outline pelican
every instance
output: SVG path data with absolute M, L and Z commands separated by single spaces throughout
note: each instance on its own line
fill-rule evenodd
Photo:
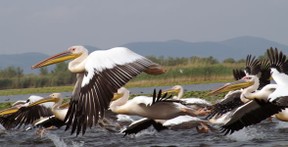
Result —
M 277 49 L 269 48 L 267 52 L 270 64 L 271 75 L 276 84 L 269 84 L 265 86 L 260 90 L 254 92 L 248 91 L 243 92 L 242 95 L 244 97 L 252 100 L 237 109 L 233 114 L 230 120 L 226 124 L 222 126 L 223 131 L 225 134 L 232 133 L 245 127 L 254 124 L 258 123 L 267 118 L 282 111 L 283 109 L 287 108 L 287 100 L 288 94 L 286 89 L 288 85 L 288 79 L 287 72 L 288 62 L 285 55 L 280 51 L 279 53 Z M 247 85 L 248 82 L 243 81 L 236 84 L 232 86 L 228 86 L 222 89 L 222 90 L 236 86 L 243 87 L 243 85 Z
M 230 92 L 219 102 L 213 105 L 212 110 L 212 112 L 206 117 L 211 120 L 210 121 L 210 122 L 218 124 L 225 124 L 226 121 L 230 119 L 232 112 L 249 101 L 249 99 L 248 99 L 241 94 L 243 93 L 250 92 L 254 92 L 255 90 L 260 89 L 264 86 L 270 83 L 270 70 L 268 60 L 264 60 L 260 61 L 254 56 L 248 55 L 246 58 L 246 66 L 244 70 L 234 69 L 233 72 L 234 79 L 238 81 L 224 85 L 224 86 L 209 93 L 210 94 L 221 93 L 230 90 Z M 249 88 L 244 89 L 240 89 L 245 86 Z M 228 89 L 224 87 L 228 87 L 226 86 L 231 87 Z M 231 90 L 235 90 L 236 91 L 231 91 Z
M 28 105 L 29 108 L 32 108 L 38 105 L 40 105 L 52 102 L 55 104 L 50 107 L 49 107 L 52 113 L 53 114 L 48 117 L 46 117 L 38 121 L 33 125 L 35 126 L 43 126 L 46 128 L 51 126 L 55 126 L 59 128 L 65 124 L 64 120 L 69 108 L 69 103 L 67 103 L 61 104 L 63 103 L 63 99 L 61 94 L 59 93 L 53 93 L 46 98 L 42 99 Z
M 175 100 L 167 101 L 152 101 L 156 98 L 154 90 L 154 95 L 153 97 L 141 96 L 134 97 L 133 99 L 128 100 L 129 98 L 129 92 L 126 88 L 122 87 L 116 92 L 120 95 L 117 95 L 113 98 L 118 99 L 110 103 L 110 108 L 112 112 L 119 114 L 136 115 L 153 119 L 170 119 L 180 115 L 185 115 L 196 116 L 203 115 L 207 114 L 206 110 L 200 109 L 202 110 L 194 110 L 180 103 L 177 103 L 181 101 L 177 101 Z M 161 90 L 159 93 L 161 94 Z
M 124 132 L 124 136 L 132 134 L 136 134 L 143 130 L 144 130 L 150 127 L 151 126 L 153 126 L 158 132 L 167 129 L 174 130 L 178 130 L 187 129 L 196 128 L 197 132 L 202 133 L 208 133 L 210 129 L 214 130 L 215 129 L 208 125 L 207 126 L 207 121 L 201 119 L 196 117 L 192 117 L 188 115 L 182 115 L 171 119 L 165 120 L 153 119 L 147 118 L 143 118 L 132 123 L 126 128 L 121 131 L 123 134 Z
M 4 110 L 0 111 L 0 122 L 6 129 L 10 129 L 15 127 L 18 126 L 18 128 L 22 126 L 23 124 L 26 125 L 34 123 L 34 122 L 42 117 L 52 116 L 50 115 L 52 115 L 52 111 L 51 113 L 50 109 L 54 104 L 53 102 L 49 102 L 44 104 L 38 105 L 32 108 L 28 108 L 29 105 L 33 104 L 33 103 L 45 98 L 39 96 L 33 95 L 26 100 L 27 101 L 20 100 L 14 103 L 12 107 Z
M 137 54 L 126 48 L 122 47 L 117 47 L 107 50 L 101 50 L 95 51 L 88 55 L 88 50 L 82 46 L 72 46 L 66 51 L 46 59 L 32 66 L 33 69 L 42 67 L 72 59 L 75 59 L 68 63 L 68 69 L 73 73 L 77 73 L 77 81 L 73 91 L 69 109 L 65 119 L 67 126 L 65 130 L 68 130 L 72 125 L 71 135 L 77 130 L 77 136 L 81 131 L 84 136 L 87 127 L 91 127 L 97 124 L 99 119 L 103 118 L 105 109 L 107 110 L 110 102 L 113 97 L 113 93 L 116 93 L 118 89 L 127 83 L 128 81 L 142 72 L 155 75 L 165 73 L 164 69 L 159 65 L 142 56 Z
M 196 127 L 200 131 L 204 132 L 209 130 L 209 125 L 205 124 L 208 122 L 195 117 L 196 116 L 200 116 L 208 114 L 205 109 L 201 109 L 191 108 L 177 102 L 183 102 L 171 99 L 171 101 L 165 100 L 161 101 L 155 100 L 156 95 L 154 90 L 153 97 L 141 96 L 134 97 L 133 99 L 128 100 L 129 92 L 126 88 L 123 87 L 118 90 L 118 95 L 115 95 L 114 99 L 119 98 L 111 103 L 110 108 L 113 112 L 120 114 L 137 115 L 145 118 L 139 120 L 134 122 L 127 128 L 122 131 L 125 135 L 130 134 L 136 133 L 147 128 L 152 125 L 158 131 L 168 128 L 172 129 L 183 128 L 188 128 Z M 161 96 L 161 90 L 158 94 L 157 99 Z M 167 92 L 164 93 L 167 95 Z

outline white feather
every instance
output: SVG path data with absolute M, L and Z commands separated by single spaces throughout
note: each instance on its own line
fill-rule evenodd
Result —
M 172 119 L 170 119 L 164 122 L 163 125 L 164 126 L 173 126 L 181 124 L 186 122 L 195 121 L 204 121 L 199 118 L 195 117 L 194 117 L 187 115 L 182 115 L 184 116 L 179 116 Z
M 133 52 L 127 48 L 121 47 L 117 47 L 107 50 L 98 50 L 93 52 L 86 58 L 85 69 L 88 73 L 87 76 L 85 76 L 82 83 L 82 87 L 89 83 L 90 79 L 95 75 L 94 71 L 95 69 L 98 73 L 103 71 L 105 69 L 111 69 L 117 65 L 126 65 L 124 64 L 135 62 L 135 61 L 140 59 L 144 59 L 144 57 Z

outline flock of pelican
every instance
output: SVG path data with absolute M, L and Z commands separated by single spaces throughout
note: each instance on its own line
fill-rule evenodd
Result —
M 6 130 L 15 129 L 24 126 L 31 125 L 26 130 L 36 128 L 58 128 L 65 126 L 65 130 L 71 129 L 71 134 L 85 134 L 87 128 L 91 128 L 97 125 L 106 128 L 111 124 L 119 126 L 120 130 L 124 135 L 135 134 L 152 126 L 158 131 L 165 129 L 176 129 L 195 128 L 199 132 L 206 132 L 218 130 L 216 126 L 220 126 L 220 131 L 225 134 L 229 134 L 251 125 L 254 125 L 270 117 L 274 117 L 282 121 L 288 121 L 288 89 L 288 61 L 285 55 L 276 48 L 271 48 L 267 50 L 267 58 L 259 59 L 249 54 L 246 59 L 246 66 L 242 69 L 234 69 L 233 73 L 235 81 L 224 85 L 208 93 L 208 95 L 213 95 L 228 92 L 223 99 L 214 104 L 200 98 L 182 98 L 184 91 L 183 87 L 178 85 L 166 90 L 155 91 L 149 96 L 138 96 L 131 98 L 129 90 L 124 87 L 127 82 L 139 74 L 143 72 L 154 75 L 162 74 L 166 72 L 161 66 L 140 55 L 139 55 L 124 47 L 118 47 L 107 50 L 94 51 L 90 55 L 84 46 L 72 46 L 67 51 L 57 54 L 38 63 L 32 66 L 33 69 L 42 67 L 73 59 L 68 65 L 68 69 L 73 73 L 76 73 L 77 80 L 69 102 L 63 103 L 64 97 L 59 93 L 54 93 L 46 97 L 41 97 L 32 95 L 26 100 L 21 100 L 14 103 L 11 108 L 0 111 L 0 122 Z M 125 117 L 129 119 L 124 127 L 121 126 L 122 122 L 120 117 Z M 128 116 L 138 116 L 139 120 L 135 121 Z M 270 81 L 272 77 L 273 82 Z

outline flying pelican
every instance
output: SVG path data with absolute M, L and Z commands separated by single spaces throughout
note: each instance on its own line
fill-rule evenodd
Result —
M 264 86 L 270 83 L 270 67 L 268 61 L 269 60 L 264 60 L 260 61 L 254 56 L 248 55 L 246 58 L 246 66 L 244 70 L 234 69 L 233 71 L 233 75 L 235 80 L 239 80 L 237 82 L 229 83 L 220 88 L 217 89 L 209 93 L 210 94 L 220 93 L 230 90 L 230 91 L 221 101 L 217 103 L 212 106 L 212 111 L 207 117 L 211 122 L 216 123 L 217 121 L 217 124 L 225 123 L 228 118 L 230 118 L 231 111 L 243 105 L 249 101 L 250 100 L 240 95 L 246 91 L 252 92 L 258 89 L 260 89 Z M 248 82 L 245 84 L 248 84 L 246 89 L 245 90 L 241 89 L 241 84 L 243 81 Z M 229 86 L 230 88 L 229 89 L 225 88 L 225 87 Z M 238 85 L 236 86 L 232 87 L 234 86 L 232 85 Z M 231 90 L 235 90 L 236 91 L 231 91 Z M 240 83 L 240 87 L 238 86 Z
M 39 100 L 44 99 L 43 97 L 33 95 L 29 97 L 25 102 L 22 100 L 15 102 L 11 108 L 5 109 L 1 111 L 0 112 L 0 122 L 6 129 L 10 129 L 15 127 L 18 126 L 18 128 L 22 126 L 22 125 L 26 125 L 34 123 L 34 121 L 43 117 L 51 116 L 52 114 L 51 110 L 49 109 L 55 104 L 52 102 L 47 103 L 39 105 L 38 105 L 32 108 L 28 108 L 28 106 Z
M 53 126 L 55 126 L 58 128 L 59 128 L 65 124 L 64 120 L 69 108 L 69 103 L 66 103 L 62 104 L 64 99 L 63 99 L 61 94 L 59 93 L 53 93 L 46 98 L 42 99 L 28 105 L 29 108 L 32 108 L 36 106 L 45 104 L 51 102 L 52 102 L 55 104 L 50 107 L 49 107 L 52 113 L 53 114 L 49 116 L 42 119 L 41 119 L 34 124 L 34 126 L 42 126 L 46 128 Z
M 288 78 L 287 73 L 288 62 L 285 55 L 280 51 L 279 53 L 277 49 L 269 48 L 267 52 L 270 64 L 271 75 L 276 84 L 269 84 L 265 86 L 260 90 L 254 92 L 248 91 L 243 92 L 242 95 L 244 97 L 252 100 L 237 109 L 233 114 L 230 120 L 226 124 L 222 126 L 222 130 L 225 134 L 232 133 L 243 128 L 244 127 L 261 122 L 263 120 L 275 114 L 280 112 L 287 107 L 287 102 L 288 94 L 286 89 L 288 85 Z M 246 87 L 244 86 L 252 84 L 246 84 L 252 81 L 243 81 L 236 84 L 230 87 Z M 222 89 L 222 90 L 231 88 L 228 86 Z
M 72 46 L 65 52 L 55 55 L 32 66 L 32 68 L 38 68 L 68 60 L 73 59 L 68 65 L 68 69 L 73 73 L 77 73 L 77 81 L 75 85 L 67 114 L 65 120 L 67 126 L 65 130 L 68 130 L 72 125 L 71 135 L 76 131 L 77 136 L 82 130 L 82 134 L 84 134 L 87 127 L 91 127 L 97 124 L 99 119 L 103 118 L 104 114 L 104 111 L 108 109 L 110 102 L 113 97 L 113 93 L 116 93 L 119 88 L 125 85 L 128 81 L 142 72 L 145 72 L 149 74 L 161 74 L 165 72 L 162 67 L 156 64 L 144 57 L 135 53 L 128 49 L 123 47 L 118 47 L 107 50 L 101 50 L 95 51 L 88 55 L 88 50 L 82 46 Z

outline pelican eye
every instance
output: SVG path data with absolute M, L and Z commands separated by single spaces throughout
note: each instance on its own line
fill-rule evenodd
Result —
M 30 99 L 27 99 L 26 103 L 29 103 L 30 101 Z
M 75 52 L 76 50 L 76 48 L 71 48 L 70 50 L 71 52 Z

